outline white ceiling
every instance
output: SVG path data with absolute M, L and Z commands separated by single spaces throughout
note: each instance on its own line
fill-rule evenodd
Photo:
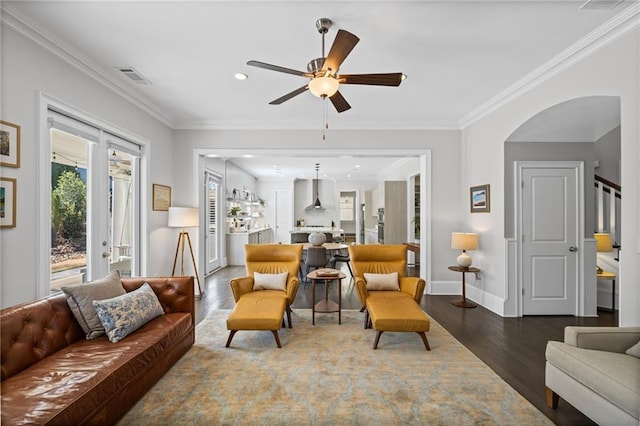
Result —
M 314 22 L 324 16 L 335 22 L 326 38 L 327 52 L 338 29 L 346 29 L 361 40 L 341 66 L 340 73 L 365 73 L 404 72 L 408 77 L 399 87 L 342 86 L 340 91 L 353 108 L 338 115 L 329 103 L 328 118 L 330 129 L 456 129 L 490 101 L 630 6 L 636 1 L 610 2 L 615 8 L 594 9 L 580 8 L 583 1 L 408 1 L 388 2 L 356 1 L 143 1 L 63 2 L 3 1 L 5 12 L 32 27 L 109 81 L 110 86 L 133 95 L 149 112 L 173 128 L 248 129 L 321 129 L 324 101 L 306 92 L 276 107 L 267 103 L 305 84 L 306 78 L 246 66 L 251 59 L 304 71 L 309 60 L 321 56 L 321 39 Z M 151 82 L 147 85 L 137 85 L 121 74 L 116 67 L 133 67 Z M 246 73 L 249 78 L 240 82 L 233 77 L 236 72 Z

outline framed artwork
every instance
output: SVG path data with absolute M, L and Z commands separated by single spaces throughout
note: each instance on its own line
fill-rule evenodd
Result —
M 158 184 L 153 184 L 153 211 L 167 211 L 171 204 L 171 187 Z
M 20 126 L 6 121 L 0 120 L 0 166 L 19 168 L 20 166 Z
M 470 188 L 470 209 L 471 213 L 490 212 L 490 187 L 489 183 L 484 185 L 476 186 Z
M 16 228 L 16 179 L 2 177 L 0 180 L 0 228 Z

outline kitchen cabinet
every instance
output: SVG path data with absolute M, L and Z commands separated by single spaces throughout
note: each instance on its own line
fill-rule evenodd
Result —
M 401 244 L 407 240 L 408 230 L 407 190 L 407 181 L 384 181 L 385 192 L 384 205 L 384 244 Z
M 227 265 L 245 265 L 245 251 L 244 246 L 247 244 L 266 244 L 272 242 L 272 232 L 271 228 L 263 228 L 259 229 L 255 229 L 245 232 L 235 232 L 227 234 Z
M 365 231 L 365 239 L 364 244 L 378 244 L 378 233 L 377 229 L 371 228 L 366 228 Z

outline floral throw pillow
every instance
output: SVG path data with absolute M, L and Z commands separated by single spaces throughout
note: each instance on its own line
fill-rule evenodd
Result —
M 133 291 L 120 296 L 109 299 L 93 301 L 93 305 L 103 326 L 108 337 L 111 342 L 116 342 L 121 340 L 154 318 L 164 314 L 163 309 L 157 297 L 148 283 L 144 283 L 141 287 Z

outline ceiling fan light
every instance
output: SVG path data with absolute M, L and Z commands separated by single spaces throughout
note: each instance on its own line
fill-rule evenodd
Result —
M 338 80 L 332 77 L 326 76 L 322 76 L 313 79 L 309 82 L 308 87 L 312 94 L 318 97 L 331 97 L 337 92 L 339 88 L 339 84 Z

